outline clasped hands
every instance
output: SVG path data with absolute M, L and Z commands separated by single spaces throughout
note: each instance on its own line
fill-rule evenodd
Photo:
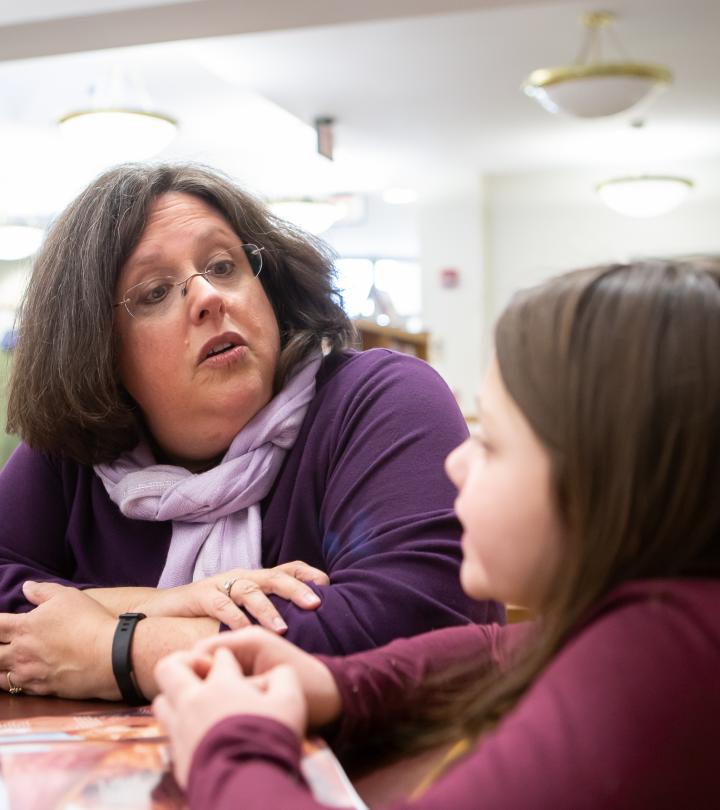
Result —
M 308 726 L 318 728 L 337 720 L 341 711 L 341 699 L 331 672 L 321 661 L 274 634 L 260 628 L 252 628 L 199 641 L 191 651 L 174 653 L 161 660 L 155 668 L 155 678 L 162 692 L 153 702 L 153 710 L 171 740 L 175 774 L 179 784 L 186 787 L 193 754 L 205 734 L 219 721 L 235 715 L 250 715 L 269 718 L 287 727 L 300 739 Z
M 167 589 L 143 588 L 110 588 L 83 590 L 48 582 L 26 582 L 23 587 L 26 598 L 37 607 L 27 613 L 0 613 L 0 688 L 9 692 L 10 684 L 7 673 L 28 693 L 80 699 L 90 697 L 117 700 L 120 696 L 112 671 L 110 653 L 118 613 L 132 611 L 142 612 L 151 617 L 167 617 L 158 634 L 162 639 L 147 671 L 161 654 L 180 648 L 187 648 L 198 639 L 216 633 L 217 627 L 212 620 L 222 622 L 234 629 L 251 624 L 245 610 L 261 624 L 280 633 L 287 627 L 266 594 L 275 594 L 305 609 L 316 609 L 321 601 L 306 583 L 329 584 L 326 573 L 298 561 L 267 569 L 252 570 L 235 569 L 195 583 Z M 234 579 L 230 599 L 223 590 L 223 583 Z M 147 683 L 146 694 L 151 695 L 155 690 Z

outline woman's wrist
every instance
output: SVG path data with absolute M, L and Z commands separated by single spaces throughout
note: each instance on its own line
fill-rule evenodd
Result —
M 219 621 L 206 617 L 187 618 L 175 617 L 149 617 L 138 623 L 135 629 L 131 653 L 132 668 L 138 689 L 149 701 L 159 692 L 154 675 L 154 667 L 160 659 L 171 652 L 190 649 L 197 641 L 217 634 L 219 627 Z

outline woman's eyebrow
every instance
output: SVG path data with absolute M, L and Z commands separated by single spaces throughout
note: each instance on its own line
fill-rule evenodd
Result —
M 130 269 L 140 268 L 146 265 L 159 263 L 162 259 L 162 252 L 158 250 L 154 250 L 136 257 L 131 257 L 128 263 Z
M 130 271 L 141 269 L 147 265 L 155 265 L 162 264 L 164 260 L 164 254 L 161 248 L 152 248 L 136 257 L 131 256 L 127 264 Z M 241 238 L 231 229 L 227 227 L 219 225 L 212 225 L 200 232 L 194 239 L 194 247 L 200 246 L 204 243 L 214 238 L 220 237 L 234 239 L 241 243 Z

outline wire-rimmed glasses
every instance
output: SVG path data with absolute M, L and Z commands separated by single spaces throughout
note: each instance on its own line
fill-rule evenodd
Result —
M 262 254 L 263 248 L 253 244 L 243 244 L 236 247 L 223 250 L 213 255 L 202 272 L 193 273 L 183 280 L 178 281 L 176 277 L 168 275 L 150 278 L 127 289 L 121 301 L 113 304 L 114 309 L 123 305 L 131 317 L 143 319 L 161 316 L 167 313 L 181 298 L 186 296 L 189 282 L 197 276 L 201 276 L 216 288 L 225 291 L 234 291 L 247 279 L 257 277 L 262 269 Z

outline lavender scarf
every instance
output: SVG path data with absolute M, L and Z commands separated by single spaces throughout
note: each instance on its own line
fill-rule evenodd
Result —
M 124 454 L 112 463 L 98 465 L 94 468 L 111 499 L 125 516 L 138 520 L 172 521 L 172 536 L 167 558 L 157 587 L 171 587 L 200 579 L 234 568 L 256 569 L 261 567 L 261 526 L 260 503 L 270 490 L 286 453 L 294 444 L 309 404 L 315 393 L 315 379 L 322 357 L 318 352 L 297 372 L 284 387 L 236 436 L 220 464 L 206 472 L 195 474 L 181 467 L 156 463 L 147 444 L 142 442 L 132 451 Z

